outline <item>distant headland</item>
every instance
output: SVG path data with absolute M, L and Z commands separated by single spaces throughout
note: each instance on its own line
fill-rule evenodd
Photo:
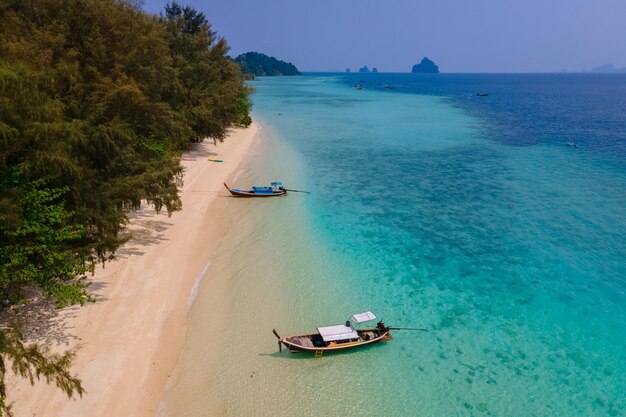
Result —
M 607 74 L 626 74 L 626 67 L 616 67 L 612 64 L 605 64 L 592 68 L 591 70 L 587 69 L 583 70 L 578 70 L 562 69 L 559 73 L 574 73 L 574 74 L 578 73 Z
M 426 57 L 425 57 L 421 60 L 420 64 L 417 64 L 412 67 L 412 73 L 439 73 L 439 69 L 438 67 L 433 61 Z
M 592 68 L 591 72 L 594 73 L 626 73 L 626 67 L 618 68 L 617 68 L 612 64 L 606 64 L 593 68 Z
M 292 64 L 258 52 L 247 52 L 236 57 L 234 60 L 240 67 L 243 73 L 249 77 L 247 78 L 253 78 L 256 76 L 285 76 L 302 75 L 298 69 Z

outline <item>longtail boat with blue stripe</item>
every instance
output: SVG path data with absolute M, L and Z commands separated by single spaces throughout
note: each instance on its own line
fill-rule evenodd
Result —
M 283 196 L 287 194 L 287 190 L 283 186 L 281 182 L 272 182 L 269 187 L 265 186 L 254 186 L 250 189 L 230 188 L 225 182 L 224 185 L 233 196 L 240 197 L 266 197 Z

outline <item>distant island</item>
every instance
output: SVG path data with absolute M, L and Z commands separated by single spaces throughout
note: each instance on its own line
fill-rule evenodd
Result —
M 371 71 L 367 65 L 362 66 L 364 67 L 359 68 L 358 72 L 361 73 L 377 73 L 378 71 L 379 70 L 375 67 L 372 67 Z M 349 72 L 349 70 L 345 71 L 348 72 Z
M 420 64 L 417 64 L 412 67 L 412 73 L 439 73 L 439 69 L 437 65 L 431 60 L 426 57 L 425 57 L 421 60 Z
M 592 68 L 591 72 L 594 73 L 626 73 L 626 67 L 619 68 L 615 68 L 613 64 L 606 64 L 593 68 Z
M 576 74 L 622 74 L 626 73 L 626 67 L 622 67 L 620 68 L 616 67 L 612 64 L 605 64 L 593 68 L 589 70 L 590 69 L 579 70 L 561 69 L 559 72 L 563 74 L 569 73 Z
M 302 75 L 298 69 L 292 64 L 258 52 L 247 52 L 236 57 L 234 60 L 240 67 L 243 73 L 249 77 L 247 78 L 253 78 L 256 76 L 287 76 Z

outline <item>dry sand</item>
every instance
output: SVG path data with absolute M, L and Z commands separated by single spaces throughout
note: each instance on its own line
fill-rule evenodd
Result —
M 45 342 L 56 352 L 80 346 L 72 370 L 79 375 L 87 392 L 82 398 L 70 400 L 58 389 L 41 382 L 32 387 L 25 381 L 14 378 L 9 379 L 9 401 L 14 401 L 14 412 L 17 417 L 48 416 L 154 416 L 164 395 L 167 379 L 175 364 L 186 337 L 186 316 L 198 284 L 216 252 L 229 224 L 222 223 L 226 192 L 222 183 L 231 179 L 257 136 L 258 126 L 254 124 L 246 129 L 235 129 L 223 144 L 202 143 L 184 157 L 196 160 L 182 160 L 185 170 L 182 194 L 183 209 L 169 217 L 147 208 L 132 215 L 129 228 L 134 238 L 116 253 L 117 259 L 96 271 L 92 288 L 98 300 L 95 304 L 64 309 L 50 323 Z M 208 162 L 207 158 L 222 159 L 223 163 Z

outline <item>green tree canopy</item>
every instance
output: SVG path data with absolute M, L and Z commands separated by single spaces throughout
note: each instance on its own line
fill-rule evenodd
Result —
M 229 45 L 213 31 L 204 14 L 174 2 L 168 4 L 161 16 L 150 15 L 140 10 L 133 0 L 0 0 L 0 312 L 20 301 L 26 288 L 35 287 L 55 298 L 60 305 L 90 300 L 86 278 L 97 263 L 106 261 L 124 241 L 118 234 L 127 220 L 126 214 L 144 203 L 172 212 L 181 208 L 179 189 L 182 180 L 181 153 L 189 144 L 208 138 L 223 140 L 229 126 L 250 124 L 248 93 L 240 69 L 226 55 Z M 18 334 L 10 328 L 0 328 L 0 358 L 5 359 L 18 344 L 13 343 Z M 0 385 L 0 416 L 5 409 L 5 385 Z M 4 380 L 5 362 L 0 361 L 0 381 Z M 32 379 L 32 371 L 18 372 Z
M 190 143 L 209 138 L 222 141 L 229 126 L 250 124 L 248 92 L 239 68 L 226 57 L 228 44 L 213 32 L 204 14 L 174 2 L 168 4 L 160 17 L 144 13 L 130 2 L 115 0 L 13 0 L 0 4 L 0 166 L 0 265 L 0 299 L 13 299 L 23 285 L 36 284 L 56 295 L 57 283 L 50 285 L 50 278 L 82 273 L 90 269 L 88 265 L 107 258 L 123 241 L 118 234 L 129 210 L 136 209 L 144 202 L 171 212 L 181 208 L 178 190 L 183 175 L 179 155 Z M 54 247 L 32 238 L 39 232 L 25 233 L 25 228 L 33 227 L 26 201 L 38 197 L 37 210 L 58 213 L 56 224 L 38 222 L 36 227 L 58 230 L 71 226 L 71 236 L 58 236 Z M 44 266 L 40 261 L 49 253 L 65 253 Z M 68 259 L 85 264 L 86 268 L 68 267 Z M 86 296 L 78 291 L 68 301 L 80 301 Z
M 252 74 L 252 78 L 255 76 L 286 76 L 301 75 L 298 69 L 292 64 L 258 52 L 247 52 L 236 57 L 235 62 L 240 66 L 242 71 L 246 74 Z

